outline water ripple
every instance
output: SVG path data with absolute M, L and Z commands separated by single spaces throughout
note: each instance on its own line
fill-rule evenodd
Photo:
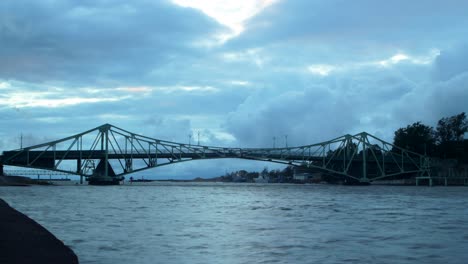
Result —
M 91 186 L 67 186 L 20 188 L 10 187 L 0 188 L 0 197 L 40 223 L 73 248 L 80 258 L 80 263 L 118 264 L 123 263 L 322 263 L 394 263 L 398 264 L 423 263 L 466 263 L 467 256 L 468 230 L 464 228 L 468 220 L 468 211 L 466 204 L 468 193 L 465 188 L 442 188 L 375 186 L 358 188 L 326 185 L 234 184 L 155 184 L 151 186 L 118 186 L 106 188 Z

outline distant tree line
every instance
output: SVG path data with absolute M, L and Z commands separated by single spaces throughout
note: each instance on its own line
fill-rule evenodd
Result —
M 270 182 L 279 182 L 284 183 L 293 181 L 294 166 L 288 166 L 282 170 L 276 169 L 278 170 L 268 170 L 268 168 L 264 168 L 261 172 L 248 172 L 244 170 L 241 170 L 229 173 L 226 173 L 226 175 L 218 177 L 219 181 L 230 182 L 254 182 L 254 179 L 262 175 L 268 178 Z
M 393 144 L 399 147 L 403 148 L 422 154 L 426 154 L 429 156 L 445 159 L 456 159 L 463 162 L 468 162 L 468 140 L 464 140 L 464 135 L 468 130 L 468 122 L 465 113 L 464 112 L 450 117 L 445 117 L 439 120 L 435 129 L 420 122 L 417 122 L 395 131 Z

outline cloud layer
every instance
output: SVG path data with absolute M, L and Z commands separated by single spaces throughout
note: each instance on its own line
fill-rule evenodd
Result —
M 182 8 L 165 1 L 115 1 L 111 4 L 107 1 L 66 1 L 55 2 L 51 1 L 5 1 L 0 4 L 1 38 L 2 45 L 0 52 L 3 67 L 0 67 L 0 73 L 3 78 L 37 82 L 48 81 L 67 82 L 74 85 L 89 84 L 120 84 L 126 82 L 137 83 L 148 78 L 152 70 L 177 59 L 189 58 L 203 55 L 204 50 L 196 48 L 197 42 L 209 40 L 217 31 L 225 30 L 212 19 L 193 9 Z

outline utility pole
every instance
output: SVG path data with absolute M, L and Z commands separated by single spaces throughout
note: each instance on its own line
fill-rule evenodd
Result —
M 276 138 L 274 135 L 273 140 L 273 147 L 275 150 L 276 146 Z
M 21 132 L 20 137 L 20 149 L 23 149 L 23 135 Z
M 285 138 L 285 145 L 287 149 L 288 146 L 288 136 L 286 133 Z
M 198 147 L 200 144 L 200 131 L 197 132 L 198 136 Z
M 189 146 L 191 146 L 191 142 L 192 134 L 190 134 L 188 135 L 189 139 Z

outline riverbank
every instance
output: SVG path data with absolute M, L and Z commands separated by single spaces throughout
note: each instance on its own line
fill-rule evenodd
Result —
M 32 219 L 11 207 L 4 201 L 0 198 L 0 263 L 7 264 L 46 263 L 50 264 L 59 263 L 68 263 L 73 264 L 78 263 L 78 258 L 72 250 L 47 230 Z
M 49 181 L 32 179 L 28 177 L 18 176 L 1 176 L 0 174 L 0 186 L 19 186 L 40 185 L 50 185 L 52 184 L 48 182 Z

